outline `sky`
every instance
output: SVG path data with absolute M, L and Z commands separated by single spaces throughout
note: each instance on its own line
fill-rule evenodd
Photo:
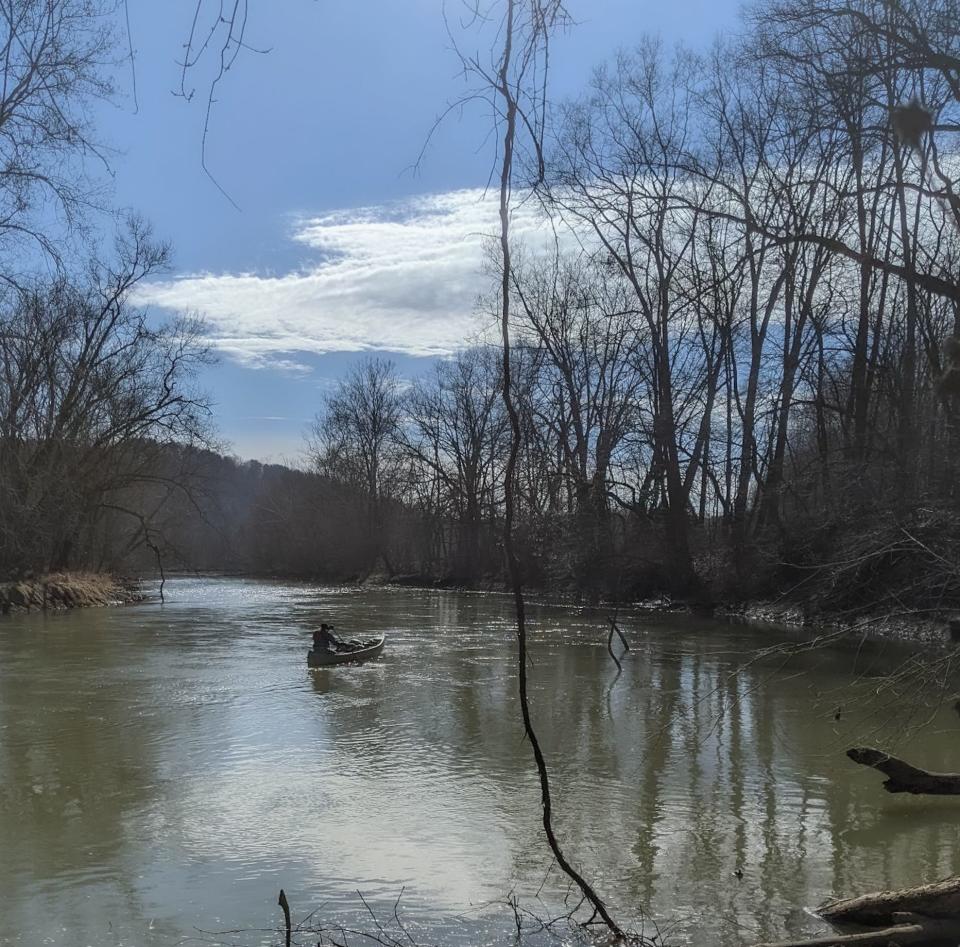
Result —
M 448 115 L 420 156 L 437 116 L 466 89 L 444 23 L 442 0 L 251 0 L 244 42 L 265 52 L 244 51 L 218 88 L 207 138 L 207 165 L 216 183 L 203 171 L 201 151 L 211 56 L 188 76 L 186 89 L 197 89 L 190 102 L 174 94 L 196 0 L 128 0 L 134 68 L 119 71 L 120 95 L 95 115 L 101 136 L 114 151 L 110 162 L 114 202 L 143 216 L 173 249 L 173 267 L 141 289 L 138 300 L 163 318 L 181 310 L 203 316 L 217 361 L 199 381 L 214 401 L 214 422 L 228 450 L 245 460 L 297 461 L 306 428 L 338 381 L 364 354 L 393 359 L 400 376 L 409 379 L 490 329 L 476 302 L 485 289 L 483 237 L 496 231 L 496 208 L 484 192 L 494 156 L 489 113 L 480 105 Z M 553 43 L 551 96 L 556 102 L 579 95 L 596 67 L 648 35 L 701 48 L 719 32 L 737 29 L 738 0 L 569 0 L 576 25 Z M 514 233 L 528 244 L 542 238 L 542 226 L 531 213 L 519 212 Z M 463 47 L 472 53 L 481 41 L 461 32 Z M 455 11 L 459 0 L 447 0 L 447 11 Z

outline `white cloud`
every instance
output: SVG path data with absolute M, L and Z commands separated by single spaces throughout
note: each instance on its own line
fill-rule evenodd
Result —
M 200 273 L 146 285 L 139 291 L 138 302 L 166 308 L 199 312 L 207 319 L 213 345 L 225 356 L 252 367 L 268 367 L 301 374 L 306 367 L 288 355 L 382 350 L 418 356 L 447 356 L 490 328 L 489 319 L 476 314 L 476 298 L 490 286 L 483 273 L 485 242 L 498 233 L 497 193 L 473 189 L 426 196 L 395 204 L 358 208 L 302 219 L 295 226 L 293 239 L 317 252 L 317 262 L 301 270 L 281 275 Z M 531 203 L 514 210 L 513 235 L 533 250 L 549 244 L 554 237 Z

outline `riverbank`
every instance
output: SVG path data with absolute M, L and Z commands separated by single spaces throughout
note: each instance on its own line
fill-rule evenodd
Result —
M 857 635 L 869 638 L 895 640 L 939 646 L 957 643 L 960 633 L 960 622 L 950 613 L 932 609 L 926 614 L 908 610 L 886 613 L 861 613 L 854 616 L 809 611 L 800 603 L 768 602 L 753 602 L 717 607 L 712 614 L 717 619 L 759 626 L 768 625 L 792 630 Z
M 109 574 L 78 572 L 52 574 L 0 584 L 0 613 L 7 614 L 13 612 L 55 610 L 129 604 L 143 599 L 143 593 L 138 586 Z
M 722 621 L 813 633 L 821 632 L 829 634 L 847 632 L 872 638 L 910 641 L 932 645 L 952 644 L 960 639 L 960 617 L 951 611 L 931 609 L 926 612 L 904 609 L 899 612 L 858 612 L 850 614 L 829 610 L 814 602 L 779 600 L 760 600 L 732 603 L 713 603 L 659 595 L 651 598 L 617 603 L 601 601 L 589 603 L 599 607 L 634 609 L 645 613 L 697 615 Z M 392 577 L 377 575 L 356 584 L 368 587 L 395 587 L 468 592 L 508 592 L 503 583 L 489 578 L 474 585 L 431 580 L 424 575 L 400 575 Z M 584 596 L 558 590 L 529 587 L 526 592 L 537 601 L 569 606 L 586 604 Z
M 951 609 L 901 609 L 896 611 L 862 610 L 843 612 L 814 599 L 762 598 L 738 602 L 683 598 L 660 594 L 644 599 L 620 601 L 596 600 L 572 590 L 527 586 L 525 592 L 532 602 L 572 607 L 588 605 L 624 615 L 630 610 L 644 613 L 689 615 L 727 622 L 782 629 L 792 632 L 804 631 L 812 636 L 848 632 L 852 635 L 938 646 L 951 645 L 960 640 L 960 615 Z M 502 576 L 488 574 L 471 583 L 419 573 L 400 573 L 392 575 L 379 571 L 362 577 L 304 576 L 246 572 L 204 572 L 205 577 L 317 583 L 364 589 L 390 588 L 415 590 L 510 595 Z M 172 573 L 167 578 L 179 576 L 196 577 L 200 573 Z

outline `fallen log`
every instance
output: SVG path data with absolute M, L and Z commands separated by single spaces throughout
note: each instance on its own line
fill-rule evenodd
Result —
M 831 935 L 800 941 L 786 941 L 755 945 L 755 947 L 910 947 L 910 945 L 924 945 L 924 947 L 954 947 L 960 940 L 960 922 L 934 919 L 922 919 L 912 923 L 898 924 L 892 927 L 852 934 Z
M 833 924 L 887 925 L 903 914 L 960 921 L 960 876 L 954 876 L 934 883 L 895 890 L 874 892 L 855 897 L 829 901 L 816 911 L 819 916 Z
M 856 763 L 874 768 L 888 777 L 883 784 L 884 788 L 891 793 L 931 794 L 936 795 L 960 795 L 960 774 L 930 772 L 919 768 L 879 750 L 871 748 L 855 747 L 848 750 L 846 756 Z
M 960 942 L 960 877 L 951 877 L 935 883 L 909 888 L 870 893 L 852 898 L 829 901 L 818 910 L 818 915 L 833 926 L 849 928 L 854 925 L 861 929 L 856 932 L 831 934 L 810 939 L 760 944 L 755 947 L 867 947 L 907 947 L 911 945 L 948 945 L 954 947 Z

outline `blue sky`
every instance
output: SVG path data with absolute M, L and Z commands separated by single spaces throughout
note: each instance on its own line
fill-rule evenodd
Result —
M 112 162 L 115 203 L 141 213 L 174 248 L 174 269 L 145 289 L 142 301 L 165 310 L 185 309 L 205 315 L 220 362 L 201 381 L 216 401 L 215 422 L 233 451 L 243 458 L 296 459 L 307 424 L 336 380 L 366 351 L 394 358 L 402 375 L 411 376 L 484 330 L 484 319 L 473 311 L 482 282 L 482 233 L 494 230 L 493 208 L 480 197 L 493 160 L 488 115 L 479 107 L 448 118 L 433 138 L 416 174 L 411 170 L 437 114 L 464 89 L 443 23 L 441 0 L 253 0 L 245 41 L 270 53 L 244 54 L 219 87 L 208 139 L 208 166 L 241 209 L 233 207 L 202 172 L 200 157 L 207 74 L 199 69 L 189 79 L 198 92 L 191 104 L 173 95 L 195 0 L 129 0 L 138 107 L 135 111 L 129 74 L 120 73 L 124 96 L 96 116 L 103 136 L 117 152 Z M 569 0 L 577 25 L 554 45 L 552 93 L 559 100 L 582 90 L 595 66 L 649 34 L 699 47 L 737 24 L 736 0 Z M 516 224 L 528 242 L 537 240 L 538 222 L 527 217 Z

